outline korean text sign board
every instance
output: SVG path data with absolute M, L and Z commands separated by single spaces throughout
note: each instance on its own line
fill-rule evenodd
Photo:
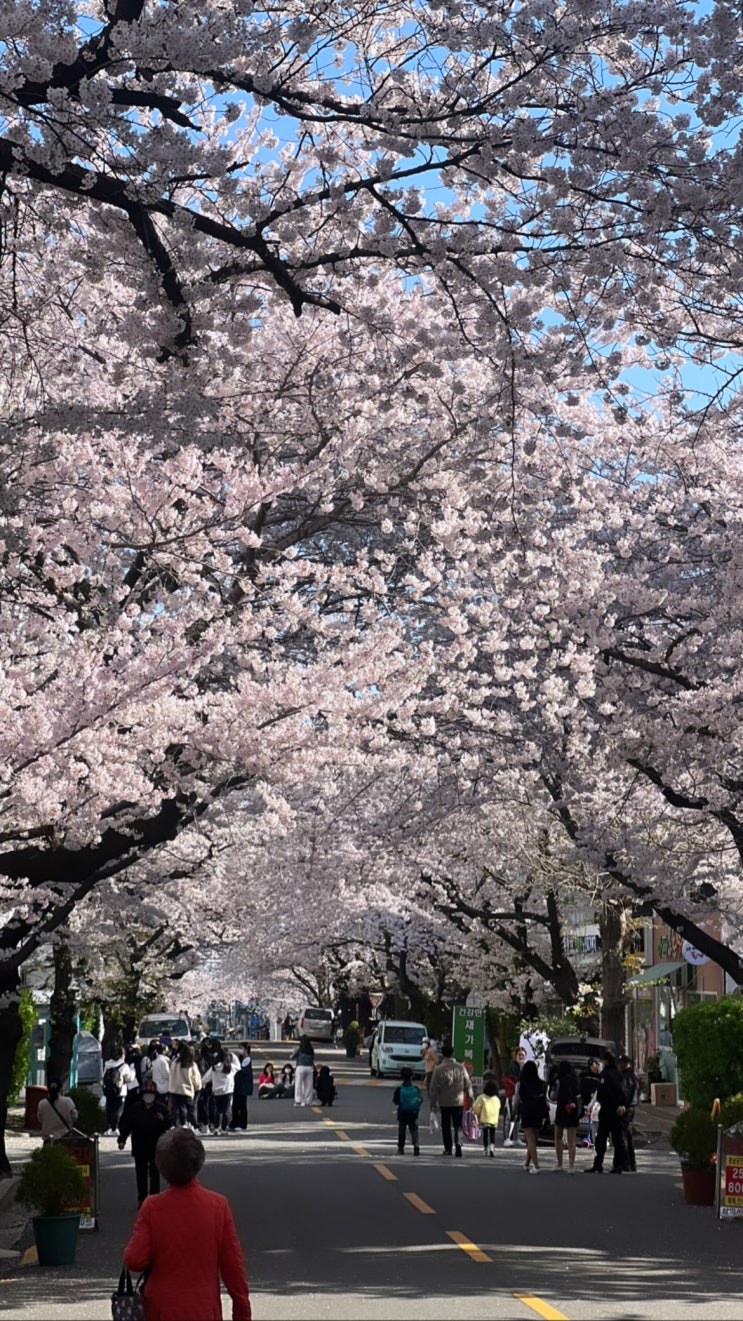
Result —
M 726 1130 L 719 1129 L 718 1146 L 718 1218 L 725 1219 L 743 1217 L 743 1125 L 738 1124 Z
M 481 1084 L 484 1068 L 485 1026 L 485 1010 L 465 1007 L 455 1007 L 453 1011 L 452 1028 L 452 1041 L 455 1059 L 469 1065 L 473 1082 L 477 1085 Z

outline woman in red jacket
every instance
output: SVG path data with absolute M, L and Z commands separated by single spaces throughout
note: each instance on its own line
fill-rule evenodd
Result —
M 220 1274 L 231 1297 L 233 1321 L 251 1321 L 251 1306 L 243 1257 L 227 1198 L 204 1189 L 196 1177 L 205 1160 L 204 1146 L 188 1128 L 174 1128 L 158 1139 L 155 1158 L 158 1168 L 170 1187 L 163 1193 L 148 1197 L 142 1205 L 124 1256 L 126 1268 L 137 1273 L 149 1269 L 144 1289 L 145 1321 L 221 1321 Z M 193 1263 L 193 1269 L 184 1271 L 184 1263 Z

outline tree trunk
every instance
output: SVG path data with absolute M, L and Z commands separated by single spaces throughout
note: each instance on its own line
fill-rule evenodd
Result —
M 55 942 L 54 953 L 54 986 L 50 1000 L 50 1025 L 51 1031 L 46 1071 L 47 1081 L 56 1078 L 61 1081 L 64 1089 L 68 1086 L 74 1042 L 77 1031 L 76 1003 L 72 985 L 72 961 L 68 942 L 64 936 Z
M 623 960 L 623 944 L 625 909 L 620 901 L 611 900 L 605 904 L 599 914 L 599 923 L 601 938 L 601 965 L 603 1005 L 602 1010 L 602 1035 L 621 1047 L 624 1041 L 626 1000 L 625 971 Z
M 8 1110 L 7 1099 L 11 1088 L 15 1055 L 23 1030 L 19 1009 L 20 992 L 18 975 L 15 971 L 7 970 L 0 984 L 4 1006 L 0 1011 L 0 1177 L 10 1176 L 12 1172 L 6 1151 L 5 1136 Z

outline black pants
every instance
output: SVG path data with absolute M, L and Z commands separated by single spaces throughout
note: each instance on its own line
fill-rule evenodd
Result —
M 109 1130 L 116 1130 L 118 1127 L 119 1119 L 123 1109 L 122 1099 L 120 1095 L 114 1096 L 106 1097 L 106 1110 L 107 1126 Z
M 248 1111 L 247 1096 L 233 1094 L 232 1105 L 232 1119 L 230 1127 L 234 1130 L 239 1128 L 243 1130 L 247 1129 L 248 1123 Z
M 160 1174 L 156 1165 L 153 1151 L 153 1155 L 135 1156 L 135 1172 L 136 1176 L 138 1201 L 141 1204 L 149 1194 L 156 1194 L 160 1192 Z
M 403 1153 L 405 1146 L 406 1132 L 409 1131 L 414 1150 L 419 1149 L 419 1133 L 418 1116 L 409 1113 L 405 1113 L 398 1118 L 398 1151 Z
M 632 1131 L 632 1124 L 634 1116 L 634 1107 L 621 1118 L 621 1126 L 624 1145 L 625 1162 L 623 1168 L 628 1171 L 636 1172 L 636 1159 Z
M 232 1095 L 228 1093 L 226 1094 L 213 1094 L 212 1098 L 214 1109 L 214 1127 L 225 1132 L 228 1126 L 230 1107 L 232 1099 Z
M 625 1145 L 621 1118 L 614 1112 L 609 1112 L 602 1106 L 599 1116 L 599 1123 L 595 1143 L 594 1169 L 602 1169 L 607 1146 L 608 1137 L 611 1137 L 614 1152 L 613 1159 L 613 1169 L 622 1171 L 626 1163 Z
M 484 1149 L 487 1152 L 490 1147 L 495 1145 L 495 1141 L 496 1129 L 494 1125 L 483 1124 L 481 1127 L 481 1135 Z
M 461 1132 L 463 1113 L 463 1105 L 458 1106 L 441 1106 L 440 1110 L 442 1137 L 445 1152 L 451 1154 L 453 1142 L 455 1149 L 461 1148 Z

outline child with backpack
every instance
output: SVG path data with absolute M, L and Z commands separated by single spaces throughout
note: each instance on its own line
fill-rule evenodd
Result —
M 411 1081 L 413 1076 L 411 1068 L 402 1068 L 401 1073 L 401 1083 L 393 1093 L 393 1103 L 397 1108 L 398 1132 L 398 1141 L 397 1154 L 404 1155 L 406 1134 L 409 1130 L 415 1156 L 420 1156 L 418 1116 L 422 1100 L 420 1089 Z
M 473 1106 L 473 1110 L 479 1122 L 483 1141 L 484 1154 L 491 1157 L 495 1156 L 495 1136 L 500 1116 L 501 1105 L 496 1082 L 492 1079 L 486 1081 L 482 1092 L 476 1099 Z

